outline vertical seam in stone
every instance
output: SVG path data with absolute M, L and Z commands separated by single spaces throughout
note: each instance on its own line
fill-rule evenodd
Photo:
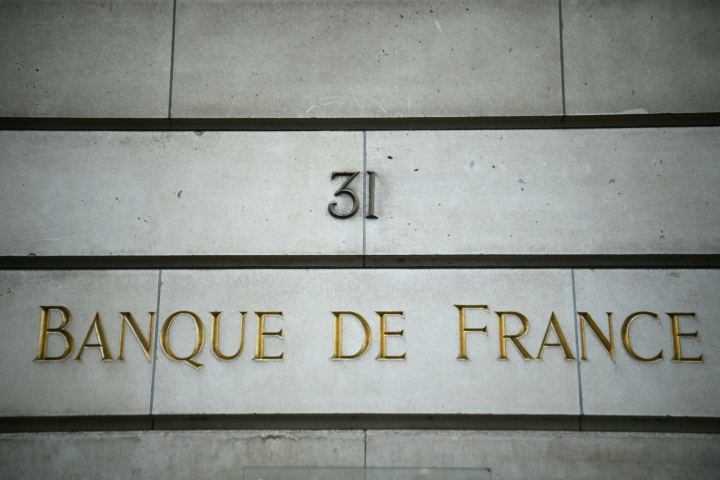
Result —
M 364 468 L 368 467 L 367 466 L 367 461 L 366 463 L 367 457 L 367 430 L 364 430 Z M 365 471 L 365 478 L 367 474 Z
M 362 218 L 363 226 L 362 228 L 363 232 L 363 253 L 362 251 L 363 259 L 363 267 L 365 267 L 366 243 L 366 205 L 368 196 L 367 189 L 366 157 L 366 132 L 367 131 L 363 130 L 363 169 L 362 173 L 363 177 L 363 220 Z
M 564 59 L 563 36 L 563 30 L 562 7 L 562 0 L 558 0 L 559 12 L 559 32 L 560 54 L 561 78 L 562 105 L 562 113 L 564 117 L 566 114 L 565 84 L 564 69 Z
M 176 10 L 176 0 L 174 0 L 173 3 L 172 31 L 171 46 L 171 58 L 170 71 L 169 94 L 168 119 L 171 119 L 172 100 L 173 90 L 174 59 L 175 39 Z
M 578 316 L 577 312 L 576 293 L 574 271 L 574 269 L 571 269 L 573 304 L 573 314 L 575 330 L 576 358 L 576 362 L 578 381 L 579 404 L 580 412 L 579 427 L 582 431 L 582 417 L 584 414 L 582 392 L 581 369 L 581 358 L 579 344 Z
M 154 332 L 153 331 L 154 339 L 152 369 L 151 391 L 150 398 L 150 408 L 149 413 L 151 417 L 152 429 L 154 429 L 153 407 L 156 364 L 157 353 L 158 331 L 160 320 L 160 302 L 162 279 L 162 270 L 160 268 L 158 278 L 157 296 L 156 313 L 156 318 Z

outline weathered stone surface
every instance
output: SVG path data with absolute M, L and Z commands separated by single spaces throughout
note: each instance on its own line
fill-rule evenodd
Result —
M 332 255 L 362 254 L 362 215 L 340 221 L 328 215 L 327 204 L 336 198 L 341 212 L 349 209 L 348 196 L 334 197 L 333 192 L 342 186 L 343 178 L 330 179 L 332 171 L 362 171 L 362 133 L 334 132 L 173 132 L 30 132 L 0 131 L 0 202 L 4 209 L 0 219 L 0 256 L 143 255 Z M 351 186 L 362 197 L 362 180 L 357 178 Z
M 679 3 L 671 0 L 642 0 L 627 2 L 600 0 L 564 0 L 562 4 L 563 26 L 566 108 L 568 114 L 698 112 L 720 112 L 720 91 L 717 87 L 717 79 L 720 74 L 720 3 L 713 0 L 692 0 Z
M 265 431 L 143 432 L 116 433 L 112 432 L 88 433 L 0 434 L 0 462 L 3 466 L 3 478 L 12 479 L 39 478 L 73 479 L 80 478 L 111 479 L 122 478 L 144 479 L 171 478 L 198 478 L 233 479 L 242 478 L 244 466 L 363 466 L 364 436 L 362 431 Z
M 128 326 L 125 331 L 123 361 L 118 361 L 121 327 L 121 312 L 131 312 L 146 339 L 149 334 L 149 313 L 157 310 L 158 271 L 0 271 L 0 351 L 3 367 L 0 371 L 2 390 L 0 397 L 0 417 L 95 415 L 148 415 L 150 408 L 152 366 Z M 66 331 L 72 335 L 74 343 L 72 354 L 62 361 L 33 362 L 38 355 L 38 343 L 41 324 L 41 306 L 64 306 L 70 311 L 71 319 Z M 112 361 L 103 362 L 99 348 L 85 348 L 79 361 L 75 361 L 96 314 L 99 314 Z M 47 357 L 61 356 L 66 345 L 61 334 L 50 333 L 47 342 Z M 62 318 L 58 310 L 50 313 L 50 328 L 60 327 Z M 98 344 L 94 329 L 89 337 L 88 344 Z
M 0 78 L 0 117 L 167 117 L 169 100 L 173 5 L 173 0 L 87 2 L 75 0 L 9 0 L 0 3 Z
M 569 343 L 574 339 L 570 272 L 555 270 L 335 270 L 164 270 L 160 314 L 164 322 L 172 313 L 183 310 L 197 313 L 205 327 L 206 345 L 194 361 L 205 366 L 198 370 L 185 363 L 172 361 L 160 352 L 156 368 L 153 414 L 161 415 L 176 414 L 305 414 L 312 413 L 579 414 L 576 362 L 566 362 L 559 348 L 547 348 L 542 361 L 525 361 L 509 341 L 506 361 L 499 361 L 498 315 L 480 310 L 467 310 L 467 328 L 487 327 L 488 336 L 478 332 L 467 333 L 467 361 L 457 360 L 459 352 L 458 310 L 453 304 L 487 304 L 492 312 L 509 310 L 524 313 L 530 322 L 530 332 L 521 340 L 534 359 L 553 311 Z M 333 361 L 333 311 L 352 311 L 364 316 L 373 334 L 368 351 L 356 360 Z M 170 330 L 169 347 L 180 359 L 193 353 L 196 329 L 190 316 L 179 316 Z M 283 339 L 267 336 L 264 355 L 283 355 L 282 361 L 254 361 L 257 333 L 256 312 L 283 312 L 283 318 L 269 317 L 264 330 L 272 332 L 282 329 Z M 243 352 L 233 361 L 218 361 L 210 351 L 211 313 L 220 311 L 220 352 L 229 357 L 237 351 L 240 338 L 240 311 L 247 311 Z M 386 331 L 404 330 L 404 338 L 387 336 L 387 355 L 407 354 L 405 361 L 378 361 L 378 311 L 403 311 L 404 317 L 388 315 Z M 361 324 L 349 316 L 343 319 L 343 355 L 353 355 L 363 343 Z M 507 318 L 507 334 L 520 332 L 520 319 Z
M 669 479 L 689 477 L 715 479 L 720 468 L 720 435 L 616 433 L 570 432 L 545 432 L 385 431 L 367 431 L 367 466 L 389 466 L 490 468 L 493 480 L 528 479 L 586 479 L 647 478 Z
M 203 431 L 4 434 L 0 436 L 0 462 L 3 466 L 3 477 L 8 479 L 41 478 L 147 478 L 209 477 L 223 479 L 238 479 L 247 466 L 362 466 L 364 461 L 371 467 L 490 468 L 493 480 L 564 478 L 715 478 L 720 466 L 720 435 L 564 432 L 368 431 L 366 443 L 362 431 L 266 431 Z
M 243 2 L 213 1 L 178 2 L 175 50 L 172 117 L 415 117 L 507 115 L 546 115 L 562 113 L 558 5 L 554 0 L 469 2 L 439 1 L 430 6 L 414 2 L 342 1 L 317 1 Z
M 612 361 L 589 328 L 585 328 L 587 361 L 581 361 L 581 376 L 584 413 L 588 415 L 620 415 L 720 417 L 720 363 L 720 307 L 717 301 L 720 296 L 720 271 L 714 270 L 575 270 L 575 280 L 578 311 L 590 313 L 604 335 L 608 336 L 608 319 L 606 312 L 613 312 L 613 336 L 616 362 Z M 679 333 L 699 332 L 699 340 L 689 337 L 680 337 L 680 350 L 683 358 L 703 357 L 703 363 L 673 362 L 674 354 L 671 318 L 667 313 L 694 313 L 698 319 L 684 316 L 679 318 Z M 653 363 L 645 363 L 631 358 L 621 341 L 622 326 L 628 316 L 641 311 L 655 313 L 659 318 L 659 323 L 650 316 L 642 316 L 632 322 L 629 332 L 630 348 L 640 357 L 653 359 L 662 349 L 663 359 Z
M 560 130 L 367 132 L 367 169 L 377 172 L 376 213 L 379 219 L 366 221 L 366 254 L 371 255 L 511 254 L 711 254 L 720 253 L 720 161 L 720 137 L 718 128 Z

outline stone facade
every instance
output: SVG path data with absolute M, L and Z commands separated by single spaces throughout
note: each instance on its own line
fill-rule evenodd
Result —
M 0 469 L 4 478 L 163 478 L 190 477 L 241 478 L 245 467 L 404 467 L 488 470 L 492 478 L 716 478 L 720 473 L 720 272 L 720 4 L 712 1 L 513 0 L 416 2 L 340 1 L 148 1 L 11 0 L 0 3 L 0 341 Z

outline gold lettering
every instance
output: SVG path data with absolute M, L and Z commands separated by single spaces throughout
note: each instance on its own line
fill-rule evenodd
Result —
M 177 361 L 185 362 L 196 369 L 201 369 L 204 365 L 195 362 L 194 359 L 201 351 L 203 347 L 205 337 L 204 326 L 201 320 L 195 313 L 188 311 L 179 311 L 170 315 L 166 320 L 161 330 L 161 347 L 166 356 L 172 360 Z M 169 344 L 169 331 L 173 321 L 180 315 L 188 315 L 194 320 L 196 333 L 196 340 L 193 352 L 188 357 L 177 357 L 171 350 Z
M 509 339 L 514 344 L 525 360 L 533 360 L 533 358 L 522 345 L 518 339 L 524 336 L 529 330 L 529 322 L 525 316 L 517 312 L 495 312 L 498 316 L 499 330 L 499 340 L 500 354 L 497 360 L 508 360 L 506 353 L 506 341 Z M 508 315 L 514 316 L 520 320 L 522 324 L 522 328 L 519 334 L 507 335 L 505 332 L 505 316 Z
M 99 348 L 102 355 L 102 361 L 113 361 L 108 347 L 100 317 L 98 312 L 97 312 L 84 340 L 76 358 L 75 361 L 81 361 L 81 356 L 85 348 Z M 93 330 L 94 330 L 99 343 L 93 344 L 87 344 L 88 340 Z
M 277 356 L 264 356 L 264 338 L 267 336 L 276 336 L 282 339 L 282 329 L 277 332 L 265 332 L 264 327 L 265 317 L 270 315 L 282 317 L 282 312 L 254 312 L 257 316 L 257 326 L 256 349 L 256 354 L 253 360 L 259 361 L 282 360 L 283 358 L 284 352 Z
M 370 326 L 362 316 L 356 313 L 347 311 L 343 311 L 341 312 L 331 312 L 334 316 L 334 352 L 330 360 L 344 360 L 357 358 L 363 355 L 368 350 L 371 340 L 371 333 Z M 342 315 L 348 315 L 353 317 L 360 322 L 364 333 L 363 343 L 359 351 L 353 355 L 349 355 L 343 356 L 341 351 L 342 347 Z
M 487 305 L 453 305 L 458 308 L 459 332 L 459 355 L 456 360 L 469 360 L 466 353 L 466 332 L 483 332 L 487 337 L 487 326 L 480 328 L 465 328 L 465 309 L 473 308 L 474 309 L 482 309 L 489 312 Z
M 68 357 L 72 352 L 74 343 L 73 337 L 69 332 L 65 331 L 71 320 L 71 315 L 68 309 L 61 306 L 40 306 L 42 311 L 41 318 L 41 324 L 38 349 L 38 354 L 34 361 L 61 361 Z M 47 338 L 49 333 L 54 333 L 63 336 L 65 343 L 65 349 L 63 353 L 56 357 L 47 357 L 46 353 L 47 345 Z M 50 312 L 54 310 L 59 311 L 62 315 L 62 321 L 60 326 L 56 328 L 49 328 Z
M 537 360 L 541 360 L 545 347 L 558 347 L 562 348 L 566 361 L 575 360 L 566 341 L 562 331 L 558 323 L 554 312 L 552 312 L 545 334 L 543 338 L 539 352 L 537 356 Z M 552 328 L 554 331 L 557 338 L 560 343 L 547 343 L 547 339 Z
M 586 355 L 585 332 L 584 325 L 586 321 L 594 334 L 612 360 L 615 361 L 612 322 L 612 313 L 607 311 L 608 319 L 609 331 L 608 335 L 609 339 L 602 333 L 588 312 L 578 312 L 580 327 L 580 333 L 582 354 L 581 359 L 583 360 L 587 360 Z
M 402 311 L 394 311 L 380 312 L 376 312 L 379 316 L 379 351 L 376 360 L 405 360 L 406 353 L 401 354 L 403 355 L 391 356 L 386 354 L 386 344 L 385 346 L 386 336 L 399 336 L 404 339 L 404 330 L 399 331 L 385 332 L 386 324 L 386 315 L 397 315 L 404 318 L 404 315 Z
M 219 320 L 222 312 L 211 312 L 212 317 L 211 340 L 211 347 L 213 355 L 220 360 L 226 361 L 233 360 L 241 354 L 244 344 L 244 334 L 245 316 L 247 312 L 240 312 L 241 316 L 241 321 L 240 344 L 239 348 L 235 354 L 231 356 L 226 356 L 221 353 L 219 349 Z
M 699 357 L 683 358 L 681 350 L 680 337 L 692 337 L 699 341 L 699 336 L 698 331 L 691 333 L 679 333 L 679 317 L 684 316 L 697 318 L 695 313 L 667 313 L 671 318 L 671 325 L 673 345 L 674 355 L 671 362 L 673 362 L 703 363 L 703 357 L 702 353 Z
M 621 333 L 621 339 L 625 349 L 631 357 L 638 361 L 646 363 L 650 363 L 658 361 L 663 358 L 663 351 L 661 350 L 659 354 L 652 358 L 644 358 L 637 355 L 633 350 L 630 344 L 629 335 L 630 324 L 637 318 L 644 315 L 652 317 L 660 324 L 660 318 L 655 313 L 640 311 L 632 314 L 626 318 L 622 326 Z
M 150 316 L 150 322 L 148 339 L 146 339 L 130 312 L 120 312 L 122 318 L 121 323 L 120 346 L 120 352 L 117 361 L 123 361 L 125 324 L 127 323 L 144 352 L 148 360 L 151 361 L 151 345 L 155 312 L 149 312 Z

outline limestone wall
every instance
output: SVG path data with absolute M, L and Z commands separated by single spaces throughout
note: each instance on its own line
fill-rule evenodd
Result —
M 229 1 L 11 0 L 0 3 L 0 469 L 4 478 L 169 478 L 199 476 L 241 479 L 244 466 L 488 468 L 492 478 L 715 478 L 719 475 L 720 235 L 720 3 L 712 1 L 567 0 L 395 2 L 328 0 Z

